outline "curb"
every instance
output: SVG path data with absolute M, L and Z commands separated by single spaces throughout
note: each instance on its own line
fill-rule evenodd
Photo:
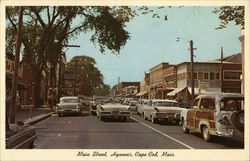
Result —
M 53 113 L 54 115 L 54 112 L 50 112 L 50 113 L 38 115 L 30 119 L 28 119 L 24 120 L 24 124 L 34 125 L 35 124 L 47 118 L 48 117 L 50 117 Z

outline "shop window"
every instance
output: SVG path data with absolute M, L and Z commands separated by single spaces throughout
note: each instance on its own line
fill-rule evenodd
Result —
M 207 80 L 209 79 L 209 77 L 208 73 L 204 73 L 204 79 Z
M 198 80 L 203 80 L 203 72 L 198 72 Z
M 215 80 L 215 73 L 211 72 L 210 75 L 210 80 Z

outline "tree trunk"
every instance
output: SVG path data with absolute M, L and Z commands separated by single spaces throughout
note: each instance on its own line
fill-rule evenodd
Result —
M 40 108 L 41 104 L 40 91 L 41 93 L 41 71 L 36 71 L 35 74 L 35 96 L 34 101 L 35 99 L 35 105 L 34 103 L 35 107 L 34 105 L 35 108 Z

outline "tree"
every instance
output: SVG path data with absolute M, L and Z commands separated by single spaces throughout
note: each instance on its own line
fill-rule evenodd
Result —
M 96 63 L 94 58 L 86 56 L 76 56 L 72 58 L 72 60 L 68 63 L 67 63 L 65 72 L 69 73 L 73 73 L 76 74 L 76 83 L 75 81 L 78 91 L 78 93 L 76 94 L 82 95 L 89 96 L 93 95 L 93 93 L 96 88 L 100 88 L 104 85 L 103 80 L 103 76 L 96 66 L 95 68 Z
M 234 22 L 236 26 L 237 25 L 240 25 L 242 30 L 243 28 L 244 30 L 244 20 L 245 10 L 244 6 L 223 6 L 218 9 L 215 9 L 212 13 L 219 14 L 219 18 L 221 21 L 221 22 L 220 26 L 215 29 L 221 29 L 226 28 L 226 27 L 229 22 Z
M 79 7 L 50 6 L 52 7 L 44 6 L 40 7 L 24 7 L 25 22 L 23 27 L 24 31 L 22 34 L 22 42 L 24 46 L 24 54 L 23 58 L 26 63 L 28 63 L 35 74 L 35 85 L 36 83 L 35 92 L 35 107 L 40 107 L 40 86 L 42 71 L 47 69 L 49 62 L 50 75 L 52 80 L 55 76 L 55 67 L 57 63 L 63 47 L 67 43 L 70 38 L 74 38 L 81 32 L 85 32 L 92 31 L 91 41 L 96 44 L 99 44 L 100 52 L 103 53 L 108 49 L 114 53 L 118 53 L 130 37 L 128 32 L 125 29 L 125 24 L 132 16 L 132 12 L 129 7 L 85 7 L 77 6 Z M 17 11 L 17 7 L 7 7 L 6 11 L 6 15 L 9 21 L 7 30 L 12 30 L 15 32 L 5 32 L 9 35 L 5 36 L 13 38 L 10 40 L 15 40 L 16 30 L 16 19 L 18 16 Z M 11 45 L 12 41 L 7 42 Z M 125 12 L 118 12 L 122 10 Z
M 95 94 L 93 95 L 100 96 L 108 96 L 108 95 L 110 91 L 110 86 L 105 84 L 103 85 L 102 86 L 95 89 L 93 93 Z

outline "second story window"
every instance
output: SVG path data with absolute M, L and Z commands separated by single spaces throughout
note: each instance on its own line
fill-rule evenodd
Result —
M 240 80 L 240 76 L 242 72 L 240 71 L 224 71 L 224 79 L 227 80 L 236 80 L 236 81 Z

